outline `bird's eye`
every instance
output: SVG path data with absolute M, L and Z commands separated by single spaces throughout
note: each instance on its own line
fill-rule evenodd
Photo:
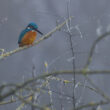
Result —
M 27 29 L 30 29 L 30 27 L 27 27 Z
M 27 26 L 33 29 L 33 26 L 31 25 L 29 26 Z

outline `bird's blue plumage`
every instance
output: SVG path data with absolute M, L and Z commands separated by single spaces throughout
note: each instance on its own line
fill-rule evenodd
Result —
M 24 35 L 28 32 L 34 30 L 30 28 L 31 29 L 26 28 L 26 29 L 22 31 L 20 35 L 18 41 L 18 45 L 20 43 Z
M 32 22 L 30 23 L 29 23 L 25 30 L 22 31 L 20 35 L 18 40 L 18 44 L 20 44 L 22 40 L 22 39 L 27 32 L 38 29 L 38 27 L 36 23 Z M 42 34 L 41 31 L 40 33 Z
M 29 26 L 33 26 L 36 30 L 38 27 L 38 25 L 36 23 L 32 22 L 28 24 L 28 28 Z

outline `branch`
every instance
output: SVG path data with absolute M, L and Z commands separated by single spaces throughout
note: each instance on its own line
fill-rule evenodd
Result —
M 84 70 L 86 70 L 90 64 L 92 60 L 92 57 L 96 46 L 101 40 L 108 36 L 108 35 L 110 35 L 110 32 L 105 32 L 103 35 L 100 36 L 93 42 L 91 49 L 90 49 L 89 55 L 86 64 L 85 64 Z M 85 72 L 86 72 L 86 71 Z
M 65 20 L 62 24 L 60 24 L 57 26 L 52 30 L 46 34 L 34 43 L 33 45 L 21 47 L 16 49 L 9 52 L 3 53 L 0 55 L 0 60 L 4 59 L 4 58 L 12 55 L 16 53 L 26 49 L 34 46 L 37 45 L 42 41 L 48 38 L 54 33 L 58 30 L 60 30 L 66 23 L 67 22 L 73 17 L 69 17 L 69 18 Z
M 0 102 L 0 106 L 3 105 L 13 103 L 19 101 L 19 99 L 10 98 L 12 99 L 9 100 Z M 23 99 L 31 97 L 33 94 L 32 93 L 30 94 L 22 97 L 25 98 Z
M 103 91 L 98 88 L 95 88 L 83 85 L 84 84 L 79 84 L 79 86 L 82 86 L 87 88 L 101 96 L 105 99 L 110 103 L 110 99 Z
M 57 71 L 49 73 L 42 73 L 42 75 L 37 76 L 33 79 L 34 78 L 29 79 L 23 83 L 22 83 L 18 85 L 19 84 L 13 84 L 17 86 L 11 90 L 8 91 L 4 94 L 0 96 L 0 101 L 12 95 L 13 95 L 19 90 L 23 88 L 29 84 L 34 83 L 32 82 L 36 81 L 40 79 L 44 79 L 49 76 L 53 76 L 65 74 L 66 75 L 73 74 L 73 71 L 68 71 L 64 70 L 66 71 Z M 101 70 L 103 71 L 98 70 L 100 71 L 87 71 L 87 73 L 92 74 L 98 73 L 96 74 L 105 73 L 103 74 L 107 73 L 105 74 L 110 74 L 110 70 L 106 71 L 107 70 Z M 82 75 L 83 71 L 84 70 L 82 70 L 77 71 L 76 69 L 75 73 L 78 74 Z
M 24 96 L 21 96 L 17 94 L 16 95 L 19 99 L 20 100 L 22 101 L 21 107 L 22 106 L 23 108 L 24 104 L 28 104 L 32 106 L 41 110 L 45 110 L 45 107 L 42 107 L 36 104 L 34 104 L 31 102 L 30 101 L 32 100 L 32 96 L 25 100 L 23 97 Z
M 80 110 L 84 108 L 93 107 L 100 105 L 110 104 L 108 103 L 110 102 L 104 101 L 99 101 L 101 102 L 97 102 L 95 103 L 93 102 L 83 105 L 80 106 L 75 109 L 72 110 Z

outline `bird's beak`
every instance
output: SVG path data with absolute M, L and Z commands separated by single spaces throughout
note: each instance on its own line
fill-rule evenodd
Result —
M 37 29 L 35 29 L 39 34 L 43 35 L 44 34 Z

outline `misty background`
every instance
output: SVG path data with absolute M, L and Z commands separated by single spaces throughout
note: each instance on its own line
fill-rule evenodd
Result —
M 78 70 L 83 68 L 87 60 L 88 54 L 93 43 L 97 39 L 99 35 L 103 34 L 105 32 L 110 31 L 110 5 L 109 7 L 110 1 L 108 0 L 0 0 L 0 48 L 4 48 L 6 52 L 18 48 L 18 43 L 17 45 L 19 35 L 22 30 L 29 24 L 27 23 L 34 22 L 38 24 L 39 30 L 45 34 L 52 30 L 57 25 L 56 22 L 61 23 L 68 17 L 67 6 L 68 1 L 70 1 L 69 7 L 70 15 L 74 17 L 71 22 L 71 26 L 73 27 L 72 32 L 73 36 L 72 37 L 73 47 L 75 55 L 75 65 Z M 39 75 L 46 71 L 44 64 L 46 61 L 48 64 L 48 70 L 49 72 L 57 70 L 72 70 L 72 58 L 70 46 L 69 37 L 65 30 L 67 29 L 66 25 L 60 30 L 53 34 L 50 38 L 45 40 L 38 45 L 33 47 L 17 53 L 4 59 L 4 60 L 0 62 L 0 84 L 7 83 L 17 83 L 22 82 L 28 78 L 32 77 L 32 66 L 35 65 L 36 75 Z M 89 70 L 110 70 L 110 53 L 109 49 L 110 45 L 110 35 L 103 40 L 99 43 L 98 43 L 93 56 L 91 64 L 89 66 Z M 81 98 L 79 105 L 89 102 L 97 101 L 101 100 L 101 97 L 95 93 L 91 92 L 87 89 L 82 87 L 77 87 L 75 93 L 77 101 Z M 89 76 L 97 86 L 105 92 L 110 97 L 110 75 L 104 74 L 105 73 L 98 75 L 91 75 Z M 0 110 L 15 110 L 19 103 L 15 101 L 15 103 L 3 106 L 0 106 Z M 60 105 L 61 99 L 60 101 L 57 94 L 53 96 L 54 107 L 59 110 L 61 109 Z M 72 102 L 66 100 L 64 96 L 62 100 L 65 110 L 68 110 L 72 108 Z M 71 84 L 63 87 L 65 93 L 72 97 L 72 88 Z M 59 90 L 61 85 L 60 82 L 52 82 L 51 86 L 52 90 Z M 85 83 L 85 78 L 81 75 L 76 75 L 76 82 Z M 41 102 L 45 104 L 49 99 L 45 96 L 41 96 Z M 72 79 L 70 75 L 64 75 L 63 78 L 68 80 Z M 110 104 L 101 107 L 104 109 L 110 109 Z M 38 34 L 37 40 L 42 36 Z M 26 110 L 30 110 L 28 107 Z

